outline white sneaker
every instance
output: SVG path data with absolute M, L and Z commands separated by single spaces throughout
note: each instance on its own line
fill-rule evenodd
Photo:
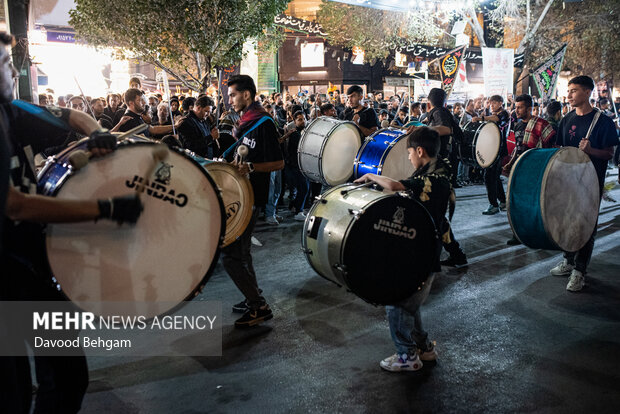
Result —
M 299 212 L 294 216 L 294 220 L 299 221 L 305 221 L 307 216 L 304 212 Z
M 550 270 L 551 275 L 556 276 L 568 276 L 573 271 L 574 267 L 574 265 L 569 264 L 566 258 L 563 261 Z
M 573 269 L 566 287 L 567 291 L 577 292 L 581 290 L 584 286 L 585 282 L 585 278 L 582 272 L 578 271 L 579 270 Z
M 251 238 L 251 244 L 260 247 L 264 246 L 263 245 L 258 239 L 253 236 Z
M 265 222 L 270 225 L 279 225 L 279 222 L 275 217 L 271 216 L 270 217 L 266 217 Z
M 423 365 L 417 354 L 412 356 L 405 354 L 401 356 L 395 354 L 381 361 L 380 365 L 382 369 L 393 372 L 406 371 L 416 371 L 420 369 Z

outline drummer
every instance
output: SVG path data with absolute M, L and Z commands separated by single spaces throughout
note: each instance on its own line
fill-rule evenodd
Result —
M 358 126 L 364 137 L 368 137 L 377 131 L 380 125 L 375 111 L 371 108 L 367 108 L 362 105 L 363 89 L 357 85 L 353 85 L 347 89 L 348 101 L 348 105 L 343 114 L 342 119 L 354 122 Z
M 594 88 L 594 80 L 587 76 L 578 76 L 569 80 L 567 98 L 573 110 L 566 115 L 559 124 L 556 142 L 557 146 L 569 146 L 576 147 L 588 154 L 596 170 L 599 182 L 599 195 L 603 194 L 604 181 L 608 162 L 613 156 L 615 146 L 619 144 L 614 123 L 610 118 L 601 114 L 595 122 L 595 118 L 598 112 L 590 105 L 589 98 Z M 585 246 L 576 252 L 564 252 L 564 260 L 549 272 L 555 276 L 570 276 L 566 289 L 573 292 L 579 291 L 584 287 L 587 267 L 591 258 L 597 231 L 596 227 Z M 594 125 L 588 139 L 586 139 L 587 134 L 592 125 Z
M 501 166 L 499 160 L 508 155 L 507 152 L 506 135 L 508 131 L 510 116 L 508 112 L 503 108 L 503 98 L 498 95 L 494 95 L 489 98 L 489 103 L 491 115 L 485 115 L 473 117 L 471 122 L 485 122 L 490 121 L 496 123 L 501 131 L 500 136 L 500 149 L 498 161 L 484 170 L 484 180 L 489 202 L 489 207 L 481 214 L 488 215 L 493 215 L 498 213 L 506 208 L 506 197 L 500 176 Z
M 41 151 L 72 129 L 91 137 L 86 146 L 94 157 L 110 153 L 116 146 L 116 137 L 102 130 L 94 119 L 85 113 L 63 108 L 49 107 L 43 108 L 20 101 L 11 102 L 14 78 L 18 75 L 12 66 L 5 47 L 0 47 L 0 114 L 3 127 L 0 137 L 11 148 L 10 184 L 4 217 L 3 247 L 0 266 L 4 277 L 0 286 L 0 300 L 25 301 L 64 300 L 60 293 L 52 286 L 44 249 L 45 244 L 44 223 L 77 222 L 109 218 L 118 222 L 135 223 L 141 212 L 142 206 L 137 196 L 104 200 L 65 200 L 33 194 L 37 185 L 31 155 Z M 85 357 L 61 357 L 39 356 L 35 354 L 35 365 L 39 386 L 36 398 L 35 412 L 75 413 L 79 411 L 88 383 L 88 371 Z M 2 340 L 15 340 L 14 347 L 24 350 L 22 356 L 0 358 L 0 370 L 3 374 L 0 380 L 0 398 L 4 412 L 29 412 L 32 398 L 32 384 L 24 340 L 13 333 L 1 332 Z M 11 45 L 12 38 L 5 33 L 0 33 L 0 41 L 4 45 Z M 0 320 L 0 331 L 5 328 Z
M 450 165 L 444 160 L 437 158 L 440 147 L 440 138 L 438 133 L 428 127 L 418 127 L 406 137 L 408 146 L 408 157 L 415 169 L 413 175 L 405 180 L 397 181 L 388 177 L 371 174 L 366 174 L 354 182 L 357 183 L 374 182 L 389 191 L 410 191 L 415 199 L 420 201 L 430 213 L 435 223 L 439 223 L 438 230 L 444 237 L 448 237 L 449 223 L 445 217 L 451 193 L 450 176 Z M 434 361 L 438 357 L 433 342 L 428 340 L 428 335 L 422 325 L 420 308 L 428 295 L 435 276 L 441 269 L 438 259 L 442 248 L 441 237 L 437 237 L 437 261 L 422 290 L 396 305 L 386 307 L 391 336 L 396 348 L 396 353 L 380 362 L 380 367 L 391 372 L 419 370 L 423 365 L 423 361 Z

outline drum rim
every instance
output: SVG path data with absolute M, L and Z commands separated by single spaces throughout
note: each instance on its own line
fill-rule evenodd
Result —
M 375 142 L 377 141 L 373 138 L 377 135 L 386 131 L 395 132 L 401 132 L 401 135 L 394 138 L 390 141 L 390 145 L 387 146 L 382 154 L 377 167 L 377 175 L 381 175 L 382 167 L 386 157 L 390 149 L 396 144 L 392 144 L 396 141 L 398 141 L 408 134 L 397 128 L 387 127 L 389 128 L 384 128 L 377 131 L 365 138 L 363 143 L 358 151 L 354 160 L 354 168 L 353 175 L 355 179 L 360 178 L 359 173 L 359 164 L 361 160 L 360 158 L 364 150 L 369 142 Z
M 475 140 L 473 143 L 472 149 L 474 158 L 479 167 L 485 169 L 492 167 L 499 160 L 501 151 L 502 131 L 496 123 L 492 121 L 480 121 L 480 126 L 476 130 L 476 135 Z M 478 133 L 488 124 L 492 124 L 497 130 L 499 134 L 500 138 L 497 156 L 495 157 L 493 162 L 488 166 L 484 167 L 480 164 L 476 155 L 476 147 L 478 140 Z
M 218 262 L 221 248 L 221 244 L 225 234 L 225 211 L 223 205 L 223 201 L 219 190 L 213 179 L 199 163 L 190 157 L 181 149 L 173 147 L 168 149 L 179 154 L 193 163 L 202 173 L 213 187 L 218 201 L 220 212 L 220 229 L 219 242 L 216 247 L 214 256 L 211 264 L 195 288 L 190 291 L 188 295 L 184 298 L 175 306 L 163 313 L 155 315 L 152 317 L 169 315 L 179 310 L 200 293 L 208 282 Z M 50 271 L 50 276 L 56 280 L 57 287 L 59 287 L 58 292 L 66 299 L 71 302 L 80 309 L 83 309 L 68 296 L 62 288 L 62 284 L 57 279 L 50 263 L 48 251 L 51 235 L 47 233 L 45 239 L 46 250 L 45 253 L 45 258 L 47 266 Z M 120 148 L 135 146 L 150 146 L 160 144 L 154 141 L 150 142 L 145 141 L 137 142 L 121 141 L 118 145 L 117 151 Z M 58 189 L 53 193 L 55 195 L 62 186 L 58 186 Z M 66 174 L 68 179 L 73 174 Z
M 343 120 L 325 116 L 320 116 L 311 121 L 306 128 L 300 140 L 297 151 L 298 165 L 302 174 L 308 178 L 302 168 L 301 155 L 304 154 L 312 155 L 301 151 L 301 149 L 306 140 L 306 137 L 313 124 L 320 120 L 325 120 L 333 124 L 327 133 L 328 137 L 332 132 L 343 124 L 349 124 L 353 125 L 358 133 L 360 140 L 360 145 L 362 145 L 362 134 L 360 129 L 353 121 Z M 332 186 L 333 184 L 329 182 L 324 178 L 322 162 L 322 155 L 328 139 L 323 139 L 319 152 L 318 160 L 319 178 L 321 184 L 328 186 Z
M 508 180 L 506 197 L 507 195 L 507 215 L 510 226 L 514 236 L 523 244 L 524 244 L 515 230 L 512 220 L 511 205 L 511 189 L 513 181 L 513 176 L 518 166 L 521 161 L 531 149 L 529 149 L 519 156 L 516 161 L 512 168 Z

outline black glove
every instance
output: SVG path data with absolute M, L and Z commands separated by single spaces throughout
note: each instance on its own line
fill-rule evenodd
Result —
M 116 221 L 119 225 L 125 222 L 135 224 L 143 210 L 143 205 L 137 194 L 132 195 L 117 197 L 110 199 L 106 199 L 98 200 L 99 209 L 100 213 L 99 218 L 104 218 Z
M 90 134 L 90 138 L 87 142 L 87 147 L 89 151 L 95 148 L 102 149 L 108 149 L 113 150 L 117 148 L 117 141 L 116 136 L 112 134 L 107 130 L 96 130 Z

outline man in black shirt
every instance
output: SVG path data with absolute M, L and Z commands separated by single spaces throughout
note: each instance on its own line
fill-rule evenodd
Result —
M 121 102 L 121 95 L 114 93 L 107 96 L 107 105 L 104 110 L 104 114 L 112 119 L 112 125 L 115 126 L 120 120 L 123 115 L 124 111 L 120 106 Z
M 343 116 L 343 120 L 353 121 L 358 126 L 364 137 L 370 136 L 379 129 L 379 124 L 377 116 L 375 112 L 372 108 L 365 108 L 361 103 L 363 95 L 363 90 L 359 85 L 355 85 L 348 88 L 347 92 L 348 98 L 348 106 L 345 110 Z
M 145 123 L 142 115 L 144 111 L 144 107 L 143 92 L 138 89 L 130 88 L 125 93 L 124 99 L 127 108 L 123 116 L 115 127 L 110 131 L 115 132 L 125 132 Z M 172 133 L 172 125 L 161 125 L 159 126 L 150 126 L 144 131 L 144 135 L 148 137 L 151 135 L 164 135 Z
M 500 160 L 507 155 L 506 135 L 507 135 L 510 123 L 510 116 L 507 111 L 503 109 L 503 98 L 498 95 L 490 96 L 489 102 L 491 115 L 476 117 L 472 118 L 472 122 L 489 121 L 496 123 L 500 130 L 500 149 L 498 161 L 484 170 L 484 180 L 489 202 L 489 207 L 481 214 L 488 215 L 493 215 L 506 208 L 506 197 L 501 180 L 501 165 Z
M 245 295 L 245 300 L 233 307 L 233 311 L 245 314 L 234 323 L 236 328 L 246 328 L 257 325 L 273 317 L 272 311 L 258 288 L 256 275 L 252 264 L 251 247 L 251 237 L 256 221 L 259 209 L 267 204 L 271 172 L 284 169 L 284 162 L 278 141 L 279 135 L 273 120 L 255 99 L 256 87 L 252 78 L 246 75 L 237 75 L 230 78 L 228 84 L 229 100 L 234 109 L 241 117 L 233 133 L 239 144 L 248 148 L 248 154 L 242 161 L 234 161 L 242 175 L 249 174 L 254 194 L 254 211 L 250 223 L 240 238 L 230 245 L 222 249 L 222 260 L 225 269 L 238 288 Z
M 109 130 L 113 129 L 112 119 L 104 114 L 104 104 L 102 99 L 96 98 L 91 100 L 91 107 L 96 120 L 98 121 L 102 128 Z
M 568 101 L 574 110 L 568 113 L 560 122 L 555 142 L 559 146 L 569 146 L 576 147 L 588 154 L 595 168 L 598 177 L 600 194 L 603 194 L 604 181 L 608 162 L 613 156 L 614 146 L 619 144 L 615 127 L 611 119 L 601 114 L 598 119 L 588 139 L 585 138 L 597 112 L 588 101 L 594 86 L 594 82 L 589 76 L 579 76 L 570 80 L 568 84 Z M 581 290 L 585 283 L 585 276 L 592 254 L 596 232 L 596 228 L 585 246 L 577 252 L 564 252 L 564 260 L 549 272 L 555 276 L 570 276 L 566 289 L 575 292 Z
M 437 132 L 440 139 L 440 148 L 438 154 L 438 158 L 442 160 L 451 170 L 450 177 L 452 184 L 455 179 L 455 170 L 448 158 L 450 155 L 450 147 L 448 146 L 454 127 L 454 120 L 452 114 L 444 107 L 446 98 L 446 94 L 444 90 L 439 88 L 433 88 L 429 93 L 428 100 L 429 98 L 428 106 L 430 109 L 428 116 L 429 128 Z M 467 261 L 466 257 L 454 235 L 451 228 L 448 233 L 442 238 L 444 248 L 450 255 L 448 259 L 441 261 L 441 265 L 458 268 L 467 266 Z M 411 126 L 406 130 L 409 134 L 419 127 Z M 452 193 L 451 200 L 455 199 L 454 193 Z
M 213 100 L 207 96 L 200 96 L 195 102 L 192 108 L 184 118 L 180 122 L 177 128 L 180 140 L 184 147 L 203 157 L 213 159 L 213 140 L 220 138 L 216 128 L 211 126 L 207 119 L 211 112 L 214 105 Z M 187 98 L 184 103 L 188 100 L 194 98 Z

